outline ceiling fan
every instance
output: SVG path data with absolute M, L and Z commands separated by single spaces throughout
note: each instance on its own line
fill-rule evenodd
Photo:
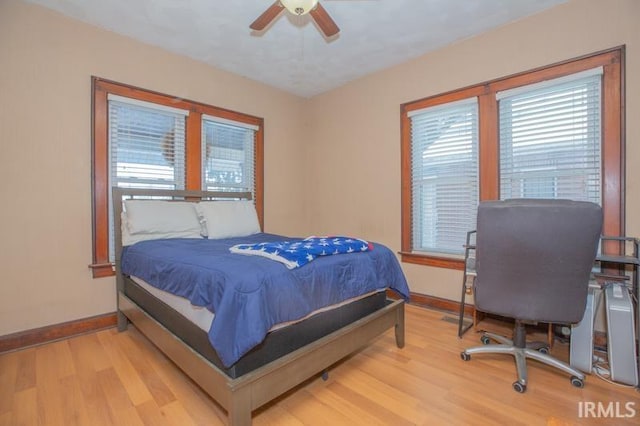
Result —
M 260 31 L 267 27 L 271 22 L 277 18 L 284 9 L 295 15 L 304 15 L 308 13 L 326 37 L 330 37 L 338 33 L 340 29 L 319 2 L 319 0 L 276 0 L 273 4 L 262 13 L 249 27 L 254 30 Z

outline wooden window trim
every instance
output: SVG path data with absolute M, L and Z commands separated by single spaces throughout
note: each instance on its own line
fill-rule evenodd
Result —
M 600 66 L 604 69 L 602 84 L 602 197 L 604 220 L 603 235 L 622 236 L 625 231 L 625 208 L 624 179 L 625 175 L 624 94 L 624 68 L 625 46 L 613 48 L 569 60 L 460 89 L 406 103 L 401 106 L 401 228 L 401 258 L 402 262 L 454 269 L 463 269 L 464 263 L 462 259 L 440 255 L 429 255 L 412 252 L 412 234 L 411 147 L 411 130 L 407 112 L 471 97 L 477 97 L 479 108 L 479 197 L 481 201 L 499 199 L 499 138 L 497 102 L 495 96 L 497 92 L 568 75 Z M 605 252 L 617 252 L 620 246 L 613 242 L 603 248 Z
M 264 122 L 263 118 L 253 116 L 136 87 L 92 76 L 92 83 L 92 216 L 92 240 L 93 254 L 91 268 L 94 278 L 114 276 L 113 266 L 109 259 L 109 214 L 108 210 L 109 188 L 108 104 L 107 97 L 109 93 L 190 111 L 186 123 L 186 174 L 185 189 L 190 190 L 198 190 L 201 186 L 201 122 L 203 114 L 223 118 L 257 126 L 255 137 L 255 163 L 254 167 L 255 203 L 260 225 L 264 230 Z

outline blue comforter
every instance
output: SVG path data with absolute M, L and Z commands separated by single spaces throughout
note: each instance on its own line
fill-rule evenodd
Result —
M 271 327 L 279 323 L 301 319 L 315 310 L 376 290 L 390 288 L 406 299 L 410 296 L 406 280 L 394 254 L 385 246 L 375 243 L 372 251 L 335 256 L 324 256 L 300 268 L 289 270 L 281 263 L 261 257 L 230 253 L 229 247 L 239 244 L 279 241 L 288 238 L 270 234 L 258 234 L 247 237 L 216 240 L 200 239 L 172 239 L 143 241 L 124 248 L 121 263 L 122 273 L 141 278 L 155 287 L 189 299 L 195 306 L 203 306 L 216 313 L 207 336 L 226 368 L 233 365 L 240 357 L 262 341 Z

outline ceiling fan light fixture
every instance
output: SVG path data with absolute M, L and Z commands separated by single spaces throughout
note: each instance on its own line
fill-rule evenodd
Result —
M 280 3 L 291 13 L 295 15 L 304 15 L 310 12 L 314 8 L 315 8 L 319 0 L 280 0 Z

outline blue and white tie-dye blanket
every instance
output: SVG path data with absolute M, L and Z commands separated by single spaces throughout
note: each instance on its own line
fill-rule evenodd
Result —
M 258 243 L 254 244 L 240 244 L 233 246 L 229 249 L 232 253 L 261 256 L 283 263 L 289 269 L 297 268 L 305 265 L 320 256 L 362 252 L 373 250 L 373 244 L 361 239 L 340 236 L 324 237 L 319 237 L 313 236 L 302 240 Z

